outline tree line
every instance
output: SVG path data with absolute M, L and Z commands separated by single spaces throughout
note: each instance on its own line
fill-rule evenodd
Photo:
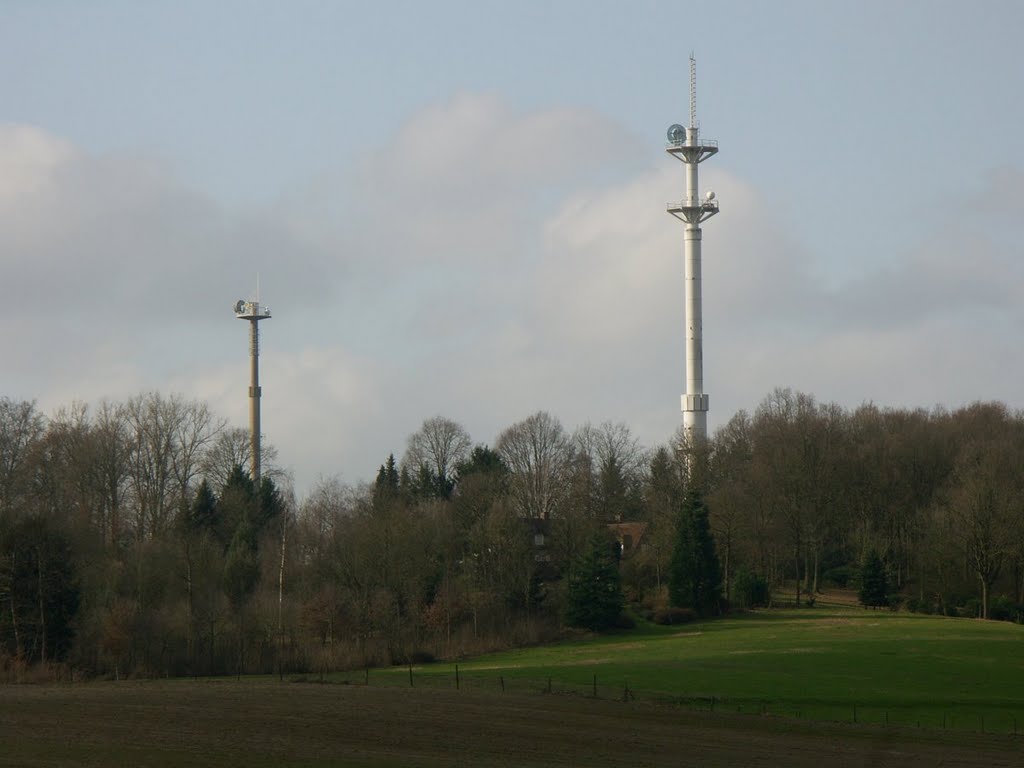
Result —
M 645 449 L 623 423 L 586 424 L 569 432 L 554 416 L 540 411 L 502 430 L 492 445 L 475 444 L 462 425 L 442 415 L 428 419 L 408 439 L 400 458 L 388 455 L 373 481 L 352 485 L 325 478 L 299 501 L 267 448 L 264 476 L 257 485 L 247 474 L 249 442 L 245 430 L 231 428 L 202 402 L 149 392 L 123 402 L 68 406 L 47 417 L 32 403 L 0 398 L 0 668 L 9 676 L 34 666 L 62 665 L 88 675 L 168 675 L 321 670 L 452 656 L 552 637 L 568 625 L 598 628 L 619 622 L 623 601 L 648 617 L 672 605 L 700 616 L 777 599 L 810 605 L 825 586 L 861 586 L 862 565 L 868 562 L 873 603 L 901 600 L 914 610 L 1019 620 L 1024 594 L 1024 417 L 997 403 L 978 403 L 956 410 L 846 409 L 791 390 L 775 390 L 751 414 L 741 411 L 706 441 L 690 443 L 680 431 L 669 444 Z

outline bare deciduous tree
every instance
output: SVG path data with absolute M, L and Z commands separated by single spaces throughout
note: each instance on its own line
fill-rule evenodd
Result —
M 34 402 L 24 401 L 14 401 L 4 396 L 0 401 L 0 516 L 16 513 L 24 500 L 24 493 L 28 479 L 24 470 L 32 448 L 36 442 L 42 438 L 45 428 L 45 419 L 38 411 Z
M 426 420 L 418 431 L 409 436 L 403 465 L 413 474 L 425 466 L 430 470 L 442 490 L 451 488 L 454 484 L 456 468 L 467 457 L 472 444 L 469 434 L 459 423 L 439 415 Z
M 215 489 L 223 488 L 236 465 L 248 471 L 251 458 L 251 444 L 249 430 L 241 427 L 225 428 L 218 430 L 213 438 L 206 446 L 200 462 L 199 471 Z M 261 475 L 278 481 L 284 473 L 277 466 L 278 451 L 276 447 L 264 440 L 261 445 Z
M 509 489 L 520 515 L 531 518 L 549 519 L 558 512 L 566 491 L 566 477 L 572 453 L 570 443 L 559 421 L 546 412 L 541 411 L 506 429 L 498 438 L 496 448 L 510 471 Z

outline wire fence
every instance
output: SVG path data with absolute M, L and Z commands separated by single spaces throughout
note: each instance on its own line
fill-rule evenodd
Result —
M 376 668 L 343 673 L 309 674 L 289 677 L 290 681 L 331 684 L 464 690 L 499 694 L 529 694 L 574 696 L 627 703 L 642 702 L 674 706 L 688 710 L 868 725 L 966 731 L 979 733 L 1024 736 L 1024 707 L 1019 710 L 1008 706 L 961 703 L 940 707 L 921 702 L 881 705 L 809 699 L 790 701 L 772 697 L 683 694 L 634 689 L 627 679 L 614 680 L 592 675 L 587 682 L 571 681 L 555 676 L 527 676 L 455 666 L 439 669 L 423 666 Z

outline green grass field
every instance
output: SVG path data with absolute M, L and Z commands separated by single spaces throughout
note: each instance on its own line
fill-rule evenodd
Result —
M 768 611 L 674 628 L 649 625 L 620 634 L 492 655 L 458 663 L 460 687 L 547 688 L 593 696 L 595 679 L 598 698 L 623 698 L 627 688 L 636 699 L 667 701 L 722 711 L 784 715 L 816 720 L 853 721 L 1004 733 L 1024 732 L 1024 625 L 839 608 L 818 608 L 809 610 Z M 415 666 L 414 683 L 421 686 L 454 686 L 455 664 Z M 408 670 L 371 670 L 371 684 L 409 685 Z

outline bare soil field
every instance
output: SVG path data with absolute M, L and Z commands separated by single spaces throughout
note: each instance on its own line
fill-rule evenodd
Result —
M 244 680 L 240 681 L 160 681 L 0 687 L 0 766 L 449 766 L 795 766 L 974 766 L 987 767 L 1024 765 L 1024 740 L 1011 736 L 799 721 L 761 716 L 695 712 L 662 705 L 590 699 L 576 696 L 425 689 L 409 689 Z

